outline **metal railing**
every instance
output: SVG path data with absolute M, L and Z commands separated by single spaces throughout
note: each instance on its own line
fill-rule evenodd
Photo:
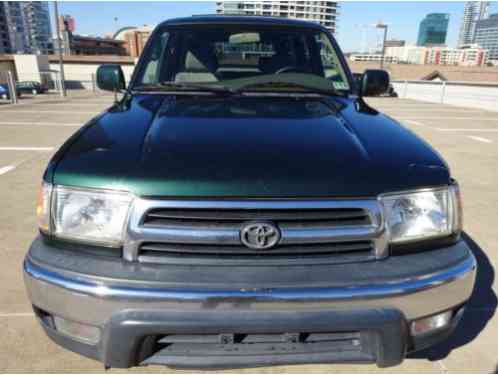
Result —
M 493 111 L 498 111 L 498 83 L 475 82 L 459 81 L 432 81 L 410 80 L 395 80 L 392 83 L 400 98 L 404 98 L 436 103 L 483 109 Z

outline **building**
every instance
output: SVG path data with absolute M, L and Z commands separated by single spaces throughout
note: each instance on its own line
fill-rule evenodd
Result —
M 27 54 L 44 54 L 51 53 L 53 49 L 48 2 L 26 1 L 20 2 L 8 1 L 0 2 L 0 53 Z
M 390 47 L 386 48 L 386 56 L 388 56 L 394 61 L 405 64 L 430 65 L 446 65 L 469 66 L 484 66 L 488 60 L 488 51 L 476 45 L 472 45 L 465 45 L 458 48 L 451 48 L 443 46 L 424 47 L 418 46 Z
M 72 36 L 75 31 L 76 27 L 76 22 L 74 18 L 70 15 L 60 15 L 58 21 L 58 26 L 61 38 L 61 44 L 62 50 L 64 55 L 71 55 L 71 40 Z M 59 42 L 56 38 L 54 45 L 58 51 Z
M 74 33 L 76 28 L 76 22 L 74 18 L 70 15 L 65 14 L 67 15 L 60 15 L 58 25 L 60 33 L 61 32 L 69 32 Z
M 463 17 L 461 22 L 458 42 L 458 46 L 466 45 L 474 43 L 475 39 L 475 30 L 477 22 L 488 17 L 489 6 L 489 2 L 481 1 L 468 1 L 465 5 Z
M 50 14 L 48 2 L 44 1 L 28 1 L 26 2 L 20 2 L 22 10 L 23 16 L 24 29 L 27 41 L 27 53 L 36 54 L 48 54 L 53 52 L 52 34 L 51 29 Z
M 460 46 L 459 50 L 461 50 L 462 54 L 458 65 L 463 66 L 484 66 L 488 63 L 489 59 L 489 51 L 480 47 L 479 45 L 475 44 L 470 44 L 468 45 L 464 45 Z
M 480 20 L 476 23 L 475 36 L 474 40 L 476 44 L 483 48 L 488 50 L 488 58 L 494 65 L 498 64 L 498 13 L 489 16 L 489 18 Z
M 139 57 L 143 50 L 148 39 L 153 31 L 153 27 L 147 25 L 143 25 L 145 26 L 139 28 L 135 27 L 125 27 L 119 30 L 113 35 L 112 39 L 124 41 L 125 42 L 124 47 L 128 55 L 134 57 Z
M 28 43 L 22 9 L 21 2 L 3 1 L 0 4 L 0 21 L 1 39 L 0 52 L 3 53 L 15 54 L 20 53 L 29 53 Z
M 279 1 L 261 0 L 259 1 L 222 1 L 217 3 L 217 14 L 246 15 L 253 15 L 264 16 L 283 17 L 308 21 L 318 22 L 327 28 L 334 34 L 337 30 L 337 26 L 338 10 L 339 6 L 337 2 L 323 1 Z
M 79 35 L 72 35 L 70 41 L 70 47 L 71 55 L 114 55 L 123 56 L 127 55 L 124 41 L 105 38 Z
M 58 27 L 61 33 L 61 45 L 64 55 L 112 55 L 123 56 L 127 55 L 124 41 L 110 38 L 104 38 L 86 35 L 78 35 L 74 33 L 76 29 L 76 23 L 74 18 L 69 15 L 60 15 L 58 22 Z M 57 47 L 58 49 L 58 43 L 56 43 Z
M 349 60 L 353 62 L 378 62 L 380 63 L 382 59 L 382 54 L 378 53 L 353 53 L 349 55 Z M 393 56 L 389 56 L 385 55 L 384 58 L 384 63 L 397 63 L 399 62 L 397 57 Z
M 405 46 L 406 42 L 403 40 L 392 39 L 390 40 L 386 40 L 385 45 L 386 49 L 388 47 L 401 47 Z
M 12 54 L 12 46 L 9 33 L 8 15 L 8 11 L 6 3 L 2 2 L 0 4 L 0 54 Z
M 417 44 L 419 46 L 444 45 L 446 42 L 446 37 L 448 28 L 449 20 L 449 14 L 443 13 L 430 13 L 420 22 Z
M 406 64 L 416 64 L 418 65 L 425 64 L 426 55 L 427 51 L 427 47 L 415 46 L 409 46 L 405 45 L 405 46 L 386 47 L 385 55 L 401 63 Z

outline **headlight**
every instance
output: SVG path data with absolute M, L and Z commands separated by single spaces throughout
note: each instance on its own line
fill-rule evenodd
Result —
M 38 193 L 36 205 L 36 211 L 38 226 L 41 231 L 45 233 L 50 232 L 50 213 L 51 201 L 52 185 L 43 182 Z
M 54 228 L 53 233 L 56 237 L 81 241 L 103 245 L 117 247 L 122 245 L 124 229 L 132 199 L 132 195 L 128 193 L 112 191 L 98 190 L 75 189 L 58 186 L 54 188 L 53 218 Z
M 386 224 L 390 237 L 390 243 L 399 243 L 439 237 L 448 236 L 461 230 L 461 205 L 458 187 L 455 183 L 447 188 L 431 189 L 416 192 L 390 195 L 382 195 L 381 200 L 384 207 Z

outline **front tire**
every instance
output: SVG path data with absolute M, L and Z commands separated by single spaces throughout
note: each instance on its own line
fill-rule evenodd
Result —
M 34 90 L 33 88 L 32 93 L 35 97 L 38 93 L 39 92 L 35 89 Z

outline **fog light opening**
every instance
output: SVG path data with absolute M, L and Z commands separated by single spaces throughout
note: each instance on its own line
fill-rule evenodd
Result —
M 97 344 L 100 340 L 100 329 L 97 327 L 68 320 L 62 318 L 57 316 L 53 316 L 55 327 L 57 331 L 70 337 L 77 340 L 82 341 L 89 344 Z
M 413 321 L 410 326 L 411 336 L 419 336 L 425 334 L 448 327 L 450 323 L 453 316 L 453 311 L 448 311 L 427 317 Z

